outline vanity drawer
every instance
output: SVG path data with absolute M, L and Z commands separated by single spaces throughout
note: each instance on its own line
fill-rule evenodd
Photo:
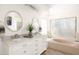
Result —
M 19 46 L 17 46 L 14 48 L 15 47 L 10 47 L 9 51 L 11 55 L 12 54 L 27 54 L 25 55 L 29 54 L 33 54 L 35 52 L 33 52 L 35 47 L 34 43 L 26 43 L 28 44 L 24 43 Z
M 26 54 L 24 55 L 29 54 L 29 51 L 25 49 L 21 48 L 23 49 L 20 48 L 20 49 L 14 51 L 10 51 L 10 53 L 8 54 L 15 55 L 23 55 Z

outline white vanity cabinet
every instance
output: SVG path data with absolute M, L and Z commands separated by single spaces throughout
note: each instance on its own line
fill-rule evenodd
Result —
M 8 43 L 8 45 L 9 51 L 8 49 L 8 54 L 13 55 L 39 55 L 44 51 L 47 49 L 47 43 L 46 38 L 42 37 L 35 37 L 31 38 L 21 38 L 15 39 L 12 41 Z

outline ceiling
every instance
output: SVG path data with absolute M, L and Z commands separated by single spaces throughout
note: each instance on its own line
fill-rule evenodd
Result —
M 25 4 L 25 6 L 28 6 L 32 9 L 36 11 L 43 11 L 48 10 L 51 6 L 51 4 Z

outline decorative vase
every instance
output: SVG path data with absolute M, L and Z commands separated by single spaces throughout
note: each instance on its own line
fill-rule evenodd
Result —
M 29 32 L 28 35 L 29 38 L 32 38 L 33 37 L 32 32 Z

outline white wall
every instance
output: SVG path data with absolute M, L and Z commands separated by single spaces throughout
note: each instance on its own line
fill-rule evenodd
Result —
M 78 9 L 79 11 L 79 5 L 67 5 L 69 4 L 65 5 L 61 4 L 59 5 L 55 5 L 51 7 L 50 12 L 50 13 L 52 17 L 50 18 L 58 19 L 56 18 L 60 18 L 69 17 L 78 16 L 79 12 Z
M 16 11 L 20 13 L 22 17 L 23 22 L 23 26 L 22 27 L 19 31 L 13 32 L 7 29 L 5 25 L 4 25 L 6 29 L 6 33 L 4 34 L 8 35 L 17 34 L 15 33 L 19 34 L 26 33 L 26 25 L 29 24 L 27 23 L 31 21 L 33 17 L 37 17 L 38 12 L 37 14 L 37 12 L 33 10 L 28 7 L 21 4 L 20 6 L 20 4 L 16 4 L 12 5 L 13 4 L 7 5 L 9 4 L 2 4 L 4 5 L 0 5 L 0 21 L 4 22 L 5 21 L 5 17 L 7 13 L 7 12 L 12 11 Z
M 41 33 L 42 35 L 47 35 L 47 31 L 50 29 L 48 28 L 48 21 L 49 19 L 48 18 L 50 17 L 48 16 L 48 10 L 43 10 L 43 11 L 39 12 L 39 15 L 38 15 L 39 17 L 38 17 L 40 21 L 40 24 L 41 24 L 42 30 Z M 40 15 L 40 16 L 39 15 Z

